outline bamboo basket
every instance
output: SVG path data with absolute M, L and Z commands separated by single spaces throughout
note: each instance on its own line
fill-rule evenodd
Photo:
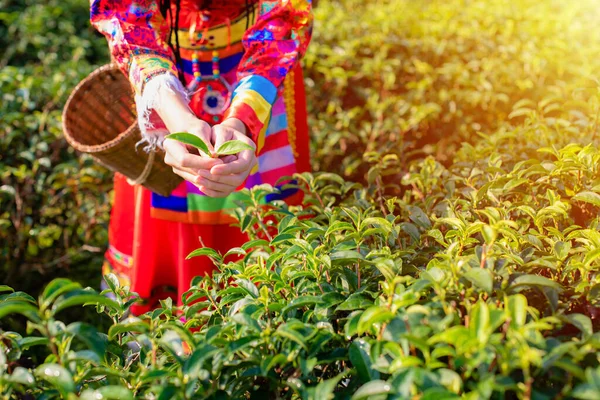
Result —
M 137 120 L 134 99 L 130 83 L 116 65 L 110 64 L 97 69 L 78 84 L 70 96 L 63 111 L 63 130 L 67 142 L 78 151 L 92 155 L 98 161 L 113 171 L 123 174 L 131 184 L 140 184 L 153 192 L 167 197 L 183 181 L 164 162 L 164 153 L 160 150 L 147 153 L 135 145 L 142 139 Z

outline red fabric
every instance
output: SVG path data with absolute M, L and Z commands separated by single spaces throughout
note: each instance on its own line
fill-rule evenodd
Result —
M 109 228 L 109 242 L 112 249 L 130 259 L 125 261 L 116 257 L 114 251 L 107 251 L 105 268 L 104 272 L 114 272 L 146 302 L 133 307 L 132 312 L 137 315 L 148 311 L 156 307 L 159 299 L 170 297 L 180 305 L 182 293 L 189 289 L 191 281 L 194 277 L 212 273 L 216 269 L 209 257 L 196 257 L 185 261 L 186 256 L 194 250 L 201 247 L 200 237 L 204 246 L 212 248 L 223 254 L 234 247 L 238 247 L 247 241 L 246 235 L 240 232 L 239 228 L 225 225 L 209 225 L 191 224 L 154 218 L 150 214 L 150 204 L 151 192 L 140 186 L 130 186 L 122 175 L 116 173 L 114 181 L 114 200 Z M 306 116 L 306 104 L 301 67 L 295 67 L 295 109 L 287 111 L 294 114 L 295 148 L 299 155 L 296 161 L 298 172 L 310 171 L 309 138 Z M 301 192 L 286 200 L 290 204 L 300 204 L 302 196 Z M 270 235 L 277 234 L 271 230 Z
M 212 248 L 223 254 L 247 241 L 247 236 L 237 228 L 224 225 L 199 225 L 168 221 L 152 218 L 150 214 L 150 191 L 138 186 L 130 186 L 122 175 L 115 174 L 115 196 L 109 230 L 109 243 L 120 252 L 133 255 L 133 266 L 128 272 L 124 266 L 108 254 L 107 255 L 117 272 L 127 272 L 132 282 L 131 290 L 138 293 L 146 304 L 134 306 L 133 311 L 136 315 L 145 312 L 155 307 L 159 299 L 170 296 L 179 303 L 181 294 L 189 288 L 192 279 L 196 276 L 201 276 L 212 273 L 215 268 L 209 257 L 196 257 L 185 261 L 186 256 L 194 250 L 201 247 L 200 237 L 205 246 Z

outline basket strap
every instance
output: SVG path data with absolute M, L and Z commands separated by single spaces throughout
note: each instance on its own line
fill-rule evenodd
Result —
M 139 176 L 139 177 L 134 180 L 132 179 L 127 179 L 127 182 L 131 185 L 136 185 L 143 184 L 147 178 L 151 171 L 154 159 L 156 152 L 152 150 L 149 154 L 146 164 L 143 170 Z

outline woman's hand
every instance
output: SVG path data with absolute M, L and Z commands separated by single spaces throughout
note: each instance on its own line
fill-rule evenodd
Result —
M 166 87 L 162 87 L 158 95 L 160 100 L 155 108 L 170 133 L 187 132 L 195 135 L 199 137 L 208 145 L 212 152 L 211 139 L 212 131 L 210 125 L 201 119 L 197 118 L 181 94 L 174 91 Z M 198 172 L 202 170 L 208 171 L 216 165 L 223 164 L 223 160 L 211 158 L 210 156 L 203 154 L 198 154 L 196 150 L 180 142 L 168 139 L 165 139 L 163 146 L 166 152 L 165 159 L 165 163 L 173 168 L 173 172 L 189 182 L 196 183 L 198 176 Z
M 173 172 L 191 183 L 197 184 L 200 171 L 209 171 L 215 166 L 223 164 L 223 160 L 206 155 L 195 152 L 193 147 L 184 144 L 175 140 L 165 139 L 163 146 L 166 152 L 165 159 L 165 163 L 173 168 Z M 172 128 L 171 132 L 187 132 L 195 135 L 199 137 L 208 145 L 212 152 L 211 139 L 211 129 L 210 125 L 194 116 L 176 128 Z
M 251 146 L 255 150 L 245 150 L 233 156 L 228 156 L 224 158 L 222 163 L 212 166 L 209 171 L 201 169 L 198 173 L 199 177 L 196 182 L 204 193 L 212 197 L 225 197 L 237 189 L 246 179 L 258 161 L 255 153 L 256 145 L 246 134 L 246 127 L 239 119 L 230 118 L 218 125 L 213 126 L 212 131 L 212 142 L 217 149 L 222 143 L 232 140 L 239 140 Z

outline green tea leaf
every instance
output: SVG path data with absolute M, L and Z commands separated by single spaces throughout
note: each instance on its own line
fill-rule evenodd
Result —
M 7 292 L 14 292 L 14 289 L 6 285 L 0 285 L 0 293 Z
M 350 400 L 356 400 L 369 399 L 373 397 L 371 396 L 386 395 L 392 391 L 392 387 L 388 382 L 381 380 L 373 380 L 361 386 L 354 394 Z
M 315 296 L 304 296 L 297 298 L 290 302 L 282 311 L 282 313 L 285 313 L 289 311 L 294 309 L 321 303 L 321 299 L 319 297 Z
M 93 390 L 89 389 L 81 393 L 80 399 L 85 400 L 133 400 L 133 393 L 128 389 L 126 387 L 114 385 L 100 387 L 99 389 Z
M 547 278 L 539 275 L 526 274 L 519 276 L 515 279 L 513 281 L 510 287 L 513 288 L 520 288 L 521 286 L 530 287 L 548 287 L 562 292 L 562 286 L 558 283 Z
M 35 371 L 35 375 L 48 382 L 65 396 L 69 393 L 73 393 L 75 390 L 75 385 L 71 373 L 61 365 L 48 363 L 50 364 L 43 364 L 37 367 Z
M 200 248 L 191 252 L 186 258 L 186 260 L 190 259 L 194 257 L 203 256 L 207 256 L 212 258 L 220 263 L 222 262 L 222 256 L 216 251 L 210 248 Z
M 370 346 L 364 339 L 357 339 L 350 345 L 349 352 L 349 360 L 357 371 L 358 377 L 362 382 L 367 382 L 379 379 L 380 373 L 372 367 L 372 362 L 370 356 Z
M 110 327 L 108 332 L 108 336 L 111 340 L 115 338 L 119 334 L 136 332 L 143 333 L 148 332 L 150 328 L 147 322 L 140 320 L 136 318 L 131 318 L 123 321 Z
M 348 297 L 348 299 L 341 304 L 336 308 L 336 311 L 351 311 L 361 309 L 365 309 L 373 304 L 373 300 L 370 299 L 363 294 L 359 293 L 354 293 Z
M 60 278 L 54 280 L 49 284 L 46 287 L 43 293 L 40 298 L 40 305 L 42 309 L 48 308 L 53 301 L 59 296 L 69 291 L 79 289 L 81 288 L 81 285 L 68 279 Z
M 569 314 L 562 316 L 562 319 L 578 328 L 582 333 L 584 339 L 588 338 L 594 334 L 592 321 L 589 317 L 583 314 L 573 313 L 575 314 Z
M 381 306 L 372 306 L 363 312 L 360 318 L 358 325 L 358 333 L 361 334 L 369 331 L 375 324 L 380 323 L 384 323 L 389 322 L 393 317 L 394 319 L 394 314 L 386 308 Z
M 588 203 L 595 205 L 600 207 L 600 194 L 593 192 L 588 191 L 584 191 L 579 193 L 572 197 L 572 200 L 582 201 Z
M 470 314 L 471 317 L 470 322 L 470 329 L 472 333 L 479 341 L 483 345 L 487 343 L 489 336 L 491 332 L 490 325 L 490 314 L 489 309 L 487 303 L 483 301 L 479 301 L 473 308 Z
M 169 139 L 178 141 L 185 144 L 192 146 L 198 149 L 207 155 L 211 156 L 212 154 L 210 151 L 208 146 L 204 140 L 197 136 L 193 134 L 184 132 L 177 133 L 173 133 L 165 136 L 165 139 Z
M 216 149 L 216 154 L 220 156 L 237 154 L 243 151 L 249 150 L 250 151 L 256 150 L 250 145 L 238 140 L 232 140 L 224 143 L 220 145 L 218 149 Z
M 26 302 L 20 301 L 5 301 L 0 303 L 0 320 L 10 314 L 20 314 L 26 316 L 26 317 L 35 321 L 39 319 L 37 315 L 38 309 L 32 305 Z
M 120 309 L 119 303 L 107 297 L 88 290 L 83 290 L 79 289 L 71 292 L 58 298 L 54 303 L 52 310 L 53 315 L 70 307 L 84 305 L 103 305 L 116 310 Z
M 520 294 L 516 294 L 509 297 L 507 306 L 510 318 L 510 324 L 513 329 L 518 328 L 524 325 L 526 321 L 527 311 L 527 299 L 524 295 Z
M 480 268 L 473 268 L 463 275 L 464 277 L 472 283 L 476 287 L 486 292 L 491 294 L 493 289 L 493 278 L 492 274 L 489 270 Z

